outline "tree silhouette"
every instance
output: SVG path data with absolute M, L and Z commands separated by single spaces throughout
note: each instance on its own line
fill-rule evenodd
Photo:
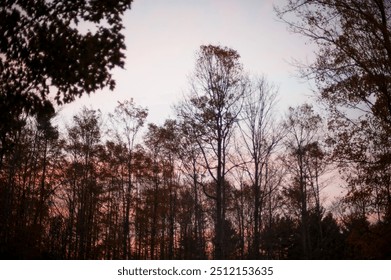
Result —
M 254 223 L 253 230 L 253 242 L 251 246 L 253 250 L 251 256 L 257 260 L 260 256 L 260 240 L 261 218 L 262 212 L 266 206 L 266 197 L 271 196 L 272 188 L 270 188 L 268 175 L 270 175 L 269 167 L 272 155 L 282 138 L 282 134 L 277 125 L 273 110 L 276 102 L 277 91 L 273 86 L 268 84 L 265 78 L 261 78 L 254 83 L 253 90 L 246 96 L 241 114 L 242 121 L 240 125 L 242 138 L 238 143 L 243 143 L 245 148 L 243 152 L 248 154 L 249 159 L 243 157 L 244 169 L 249 179 L 250 184 L 252 187 L 253 204 L 254 209 L 253 214 Z M 242 153 L 242 151 L 237 152 Z
M 130 231 L 130 224 L 131 196 L 133 189 L 133 158 L 133 153 L 136 137 L 143 125 L 148 114 L 147 109 L 136 106 L 132 100 L 121 103 L 120 101 L 113 114 L 110 114 L 110 119 L 114 126 L 110 131 L 113 135 L 119 145 L 123 145 L 125 147 L 124 154 L 119 155 L 123 160 L 125 167 L 125 178 L 126 183 L 123 200 L 125 202 L 123 219 L 123 258 L 127 260 L 130 256 L 130 237 L 129 239 Z
M 101 138 L 100 125 L 100 113 L 94 110 L 84 108 L 80 114 L 73 116 L 74 123 L 68 129 L 68 141 L 66 148 L 70 156 L 69 161 L 69 166 L 66 173 L 69 186 L 67 193 L 68 211 L 68 216 L 69 226 L 72 226 L 71 230 L 75 232 L 73 243 L 74 249 L 72 258 L 85 259 L 96 258 L 95 251 L 98 241 L 98 235 L 101 217 L 100 212 L 100 205 L 103 193 L 101 184 L 99 178 L 98 160 L 101 147 L 100 136 Z
M 85 93 L 89 94 L 99 89 L 107 87 L 114 90 L 115 82 L 112 78 L 111 71 L 115 66 L 123 67 L 125 46 L 124 37 L 121 32 L 124 28 L 121 17 L 126 10 L 130 8 L 132 0 L 108 1 L 77 1 L 79 2 L 35 0 L 31 1 L 2 1 L 0 5 L 0 123 L 0 170 L 2 165 L 2 159 L 5 152 L 12 148 L 12 133 L 20 127 L 22 114 L 34 114 L 52 104 L 54 98 L 57 104 L 68 103 Z M 87 28 L 87 32 L 81 31 Z
M 0 199 L 2 205 L 0 227 L 0 251 L 12 252 L 13 239 L 20 238 L 16 243 L 20 244 L 24 237 L 17 237 L 17 231 L 28 233 L 29 229 L 24 227 L 30 223 L 23 219 L 25 211 L 34 213 L 33 224 L 35 228 L 30 236 L 34 246 L 41 246 L 40 251 L 44 249 L 41 243 L 48 221 L 49 204 L 53 204 L 53 195 L 55 178 L 48 176 L 58 172 L 48 168 L 55 166 L 56 162 L 50 158 L 60 154 L 58 146 L 56 128 L 50 125 L 50 121 L 54 113 L 54 106 L 70 102 L 85 93 L 89 94 L 104 87 L 114 88 L 115 84 L 110 71 L 116 67 L 123 67 L 125 45 L 124 40 L 122 18 L 125 11 L 130 8 L 132 0 L 108 1 L 57 1 L 34 0 L 32 1 L 2 1 L 0 5 L 0 161 L 1 186 Z M 63 220 L 60 214 L 50 222 L 51 228 L 57 232 Z M 25 161 L 23 185 L 14 177 L 23 165 L 19 160 Z M 32 128 L 36 135 L 30 139 L 32 146 L 27 142 L 25 137 Z M 18 217 L 13 217 L 15 202 L 22 203 L 19 208 Z M 36 116 L 36 127 L 31 128 L 31 116 Z M 10 224 L 13 218 L 20 224 L 14 228 Z M 35 209 L 28 209 L 27 205 L 35 205 Z M 51 154 L 53 147 L 57 147 L 55 154 Z M 18 193 L 22 190 L 22 198 Z
M 3 159 L 3 167 L 0 173 L 0 184 L 1 188 L 0 195 L 1 208 L 0 217 L 0 255 L 7 254 L 16 258 L 23 257 L 38 257 L 47 249 L 44 240 L 45 233 L 54 193 L 59 179 L 57 169 L 61 164 L 61 146 L 58 140 L 59 132 L 53 124 L 54 112 L 50 106 L 47 111 L 43 111 L 35 118 L 25 118 L 23 126 L 13 132 L 14 137 L 13 146 L 13 153 L 6 153 Z M 15 251 L 21 251 L 20 255 Z
M 215 258 L 220 259 L 225 257 L 224 248 L 224 244 L 225 240 L 224 236 L 225 210 L 226 194 L 225 179 L 226 175 L 229 170 L 227 164 L 228 149 L 234 126 L 238 119 L 246 89 L 244 76 L 242 70 L 242 66 L 239 61 L 239 54 L 234 50 L 224 47 L 208 45 L 209 46 L 201 46 L 192 81 L 192 90 L 187 99 L 177 108 L 178 114 L 183 122 L 194 128 L 194 135 L 191 135 L 197 143 L 203 155 L 204 160 L 204 164 L 209 174 L 215 183 L 215 189 L 209 197 L 213 199 L 216 203 L 215 214 L 215 235 L 214 242 Z
M 325 104 L 330 114 L 329 121 L 329 128 L 331 135 L 329 142 L 334 148 L 335 160 L 341 163 L 340 167 L 344 169 L 351 193 L 355 191 L 359 194 L 368 193 L 368 199 L 373 201 L 367 207 L 376 208 L 380 218 L 389 213 L 390 203 L 390 179 L 391 153 L 390 146 L 391 124 L 391 24 L 391 5 L 389 1 L 377 0 L 366 1 L 356 0 L 343 1 L 339 0 L 313 1 L 291 0 L 286 6 L 278 10 L 278 15 L 288 23 L 292 31 L 303 35 L 308 38 L 319 47 L 314 62 L 302 68 L 304 76 L 314 79 L 319 90 L 319 100 Z M 292 14 L 296 17 L 288 17 Z
M 290 108 L 288 116 L 284 126 L 287 132 L 287 136 L 285 140 L 285 144 L 287 148 L 287 155 L 285 163 L 292 176 L 291 187 L 286 190 L 288 197 L 292 200 L 291 204 L 297 207 L 299 213 L 301 230 L 302 257 L 307 259 L 312 257 L 312 251 L 309 230 L 309 217 L 311 204 L 315 204 L 315 208 L 320 221 L 320 198 L 319 178 L 321 174 L 321 163 L 323 155 L 319 145 L 320 132 L 322 120 L 320 116 L 314 112 L 312 107 L 307 104 L 304 104 L 297 108 Z

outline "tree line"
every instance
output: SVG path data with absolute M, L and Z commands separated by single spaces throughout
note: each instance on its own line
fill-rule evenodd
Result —
M 11 259 L 339 259 L 383 259 L 391 257 L 391 175 L 390 171 L 391 99 L 390 85 L 391 47 L 391 3 L 381 0 L 321 0 L 317 1 L 289 0 L 284 7 L 276 8 L 276 14 L 294 32 L 302 35 L 317 46 L 316 58 L 311 64 L 299 66 L 303 77 L 315 81 L 317 102 L 324 107 L 320 114 L 308 103 L 289 109 L 282 118 L 276 114 L 277 88 L 263 77 L 251 78 L 245 73 L 238 51 L 222 46 L 204 45 L 199 49 L 187 93 L 174 107 L 175 117 L 160 124 L 147 124 L 148 110 L 129 100 L 120 102 L 112 113 L 104 116 L 98 109 L 82 108 L 62 130 L 55 121 L 55 106 L 70 102 L 84 93 L 90 94 L 102 87 L 116 87 L 109 71 L 124 64 L 124 44 L 122 16 L 133 1 L 126 0 L 113 3 L 105 1 L 87 1 L 77 4 L 59 1 L 5 1 L 0 6 L 0 257 Z M 329 189 L 339 185 L 345 190 L 339 198 L 330 197 Z M 91 25 L 89 32 L 81 32 L 78 28 L 80 22 Z
M 104 259 L 303 259 L 382 258 L 388 256 L 389 227 L 388 204 L 380 186 L 372 192 L 365 193 L 346 184 L 347 194 L 334 202 L 334 209 L 324 207 L 328 187 L 337 182 L 328 180 L 339 171 L 351 180 L 358 170 L 347 166 L 340 168 L 336 166 L 324 119 L 308 103 L 289 109 L 285 117 L 279 120 L 276 115 L 277 89 L 264 78 L 250 79 L 244 73 L 239 54 L 234 50 L 225 47 L 208 45 L 200 48 L 188 95 L 175 106 L 176 118 L 166 120 L 163 125 L 146 124 L 148 110 L 136 105 L 133 100 L 120 102 L 113 112 L 104 117 L 99 110 L 84 107 L 61 132 L 54 122 L 55 114 L 54 110 L 41 111 L 36 117 L 20 116 L 21 127 L 13 132 L 13 153 L 3 153 L 1 164 L 1 252 L 4 258 Z

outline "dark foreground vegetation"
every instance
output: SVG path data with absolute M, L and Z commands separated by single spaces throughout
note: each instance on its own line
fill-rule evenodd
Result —
M 96 108 L 82 108 L 67 125 L 57 123 L 54 101 L 59 105 L 70 102 L 76 97 L 107 86 L 114 89 L 115 84 L 110 75 L 111 68 L 123 66 L 124 50 L 121 17 L 132 1 L 97 1 L 82 1 L 80 5 L 62 1 L 4 1 L 0 7 L 0 257 L 4 259 L 346 259 L 391 259 L 391 117 L 391 5 L 389 1 L 373 0 L 369 1 L 349 0 L 299 1 L 295 0 L 275 11 L 281 19 L 296 18 L 296 22 L 287 22 L 292 31 L 304 35 L 319 47 L 315 63 L 301 67 L 303 76 L 313 79 L 318 87 L 318 100 L 325 108 L 318 113 L 311 104 L 304 104 L 288 110 L 282 118 L 276 111 L 277 89 L 263 77 L 249 77 L 243 69 L 239 54 L 228 47 L 207 45 L 200 47 L 187 95 L 175 105 L 175 118 L 167 120 L 161 125 L 146 124 L 148 109 L 137 106 L 132 100 L 120 102 L 111 114 L 104 115 Z M 76 27 L 81 20 L 96 26 L 94 33 L 80 33 Z

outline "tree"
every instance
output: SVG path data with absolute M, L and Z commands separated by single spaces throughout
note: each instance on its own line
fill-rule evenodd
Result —
M 68 258 L 85 259 L 97 258 L 96 249 L 99 240 L 101 215 L 100 206 L 103 192 L 100 180 L 99 167 L 98 161 L 101 148 L 101 141 L 100 112 L 90 109 L 84 108 L 81 112 L 73 117 L 73 125 L 67 129 L 68 137 L 66 148 L 68 155 L 68 165 L 65 171 L 64 180 L 68 186 L 64 190 L 64 197 L 66 204 L 67 220 Z
M 115 67 L 124 67 L 124 36 L 120 33 L 124 28 L 121 17 L 126 10 L 130 8 L 131 0 L 109 1 L 61 1 L 35 0 L 33 1 L 2 1 L 0 5 L 0 142 L 0 168 L 3 154 L 12 148 L 12 133 L 20 124 L 20 116 L 24 113 L 28 115 L 37 113 L 50 103 L 53 107 L 50 94 L 54 93 L 57 104 L 68 103 L 85 93 L 89 94 L 104 87 L 114 88 L 115 84 L 110 71 Z M 84 33 L 83 29 L 89 30 Z
M 48 222 L 52 210 L 50 206 L 53 202 L 55 190 L 59 180 L 59 167 L 61 163 L 61 146 L 58 140 L 59 132 L 53 124 L 54 111 L 49 107 L 47 111 L 41 111 L 35 118 L 27 117 L 24 125 L 14 132 L 13 153 L 4 154 L 2 172 L 0 172 L 0 202 L 1 207 L 0 214 L 0 254 L 7 258 L 38 258 L 47 252 L 48 247 L 44 242 L 46 237 Z
M 277 125 L 273 113 L 277 93 L 275 88 L 267 83 L 266 78 L 260 78 L 255 84 L 250 94 L 246 97 L 241 115 L 242 119 L 240 125 L 242 138 L 239 144 L 243 144 L 245 151 L 248 155 L 249 159 L 243 157 L 244 169 L 248 177 L 253 193 L 253 200 L 254 208 L 253 217 L 254 221 L 253 230 L 253 240 L 251 256 L 256 259 L 259 259 L 260 239 L 261 215 L 265 202 L 265 198 L 269 195 L 271 196 L 271 190 L 268 181 L 269 166 L 272 155 L 282 137 L 282 134 Z
M 101 243 L 103 248 L 104 259 L 124 259 L 128 257 L 126 253 L 128 249 L 128 241 L 129 233 L 127 237 L 126 235 L 129 231 L 125 231 L 126 223 L 126 195 L 125 195 L 128 184 L 126 182 L 127 159 L 128 151 L 121 141 L 120 144 L 119 142 L 107 140 L 104 147 L 99 155 L 99 163 L 102 175 L 102 179 L 104 186 L 104 196 L 102 206 L 102 214 L 104 217 L 104 236 Z M 135 172 L 133 167 L 131 172 Z
M 224 184 L 226 183 L 225 177 L 229 171 L 228 162 L 228 150 L 233 130 L 238 119 L 246 89 L 244 76 L 241 63 L 239 61 L 240 56 L 236 51 L 225 47 L 208 45 L 209 46 L 201 46 L 198 56 L 194 73 L 191 82 L 191 92 L 186 100 L 177 107 L 177 113 L 182 122 L 193 128 L 190 137 L 194 137 L 203 155 L 205 167 L 216 186 L 214 192 L 208 196 L 216 202 L 214 248 L 215 258 L 220 259 L 225 257 L 224 250 L 225 208 L 226 192 Z
M 314 79 L 319 89 L 319 99 L 325 103 L 330 113 L 329 126 L 330 130 L 333 134 L 330 143 L 334 148 L 335 159 L 344 166 L 347 176 L 353 180 L 348 181 L 351 191 L 361 193 L 366 192 L 369 196 L 375 198 L 372 205 L 381 211 L 381 217 L 390 214 L 391 197 L 390 192 L 391 182 L 390 178 L 391 156 L 390 136 L 391 130 L 391 1 L 377 0 L 317 0 L 313 1 L 295 0 L 290 0 L 284 9 L 278 9 L 278 15 L 289 24 L 292 31 L 303 35 L 308 38 L 318 46 L 315 61 L 303 69 L 304 76 Z M 359 170 L 360 176 L 354 176 L 354 170 Z
M 177 157 L 178 143 L 178 139 L 176 131 L 176 122 L 172 120 L 166 120 L 163 126 L 158 126 L 150 123 L 145 139 L 145 142 L 151 152 L 155 167 L 154 167 L 156 187 L 154 190 L 155 204 L 153 211 L 154 211 L 153 232 L 157 222 L 156 218 L 158 213 L 158 211 L 161 216 L 159 220 L 163 222 L 161 234 L 161 247 L 160 258 L 173 259 L 174 257 L 174 245 L 176 230 L 176 217 L 178 194 L 178 184 L 176 176 L 175 163 Z M 160 191 L 158 188 L 158 181 L 160 181 L 161 185 Z M 158 179 L 158 173 L 160 173 L 160 179 Z M 167 234 L 165 231 L 165 227 L 167 227 Z M 160 208 L 166 211 L 158 210 Z M 164 242 L 166 238 L 168 242 Z
M 325 164 L 323 160 L 324 156 L 320 142 L 322 118 L 314 112 L 312 107 L 308 104 L 304 104 L 296 108 L 290 108 L 288 116 L 284 126 L 286 133 L 285 145 L 287 149 L 287 154 L 285 163 L 291 175 L 291 186 L 285 191 L 290 200 L 293 207 L 297 209 L 300 218 L 301 234 L 302 254 L 303 258 L 311 258 L 312 251 L 309 230 L 309 216 L 312 205 L 315 205 L 315 210 L 319 217 L 320 224 L 320 192 L 319 179 L 323 172 Z
M 115 109 L 114 114 L 110 114 L 110 118 L 114 128 L 110 130 L 119 145 L 124 145 L 125 155 L 120 155 L 124 162 L 125 170 L 126 182 L 123 198 L 124 203 L 123 228 L 123 259 L 129 259 L 130 255 L 130 221 L 131 199 L 131 195 L 133 187 L 133 153 L 136 137 L 143 125 L 148 114 L 148 110 L 144 108 L 135 105 L 132 99 L 121 103 L 121 101 Z
M 185 185 L 191 185 L 190 190 L 185 191 L 181 197 L 181 201 L 192 202 L 183 208 L 192 206 L 193 208 L 191 212 L 187 211 L 184 215 L 187 218 L 189 213 L 193 213 L 193 233 L 188 234 L 186 226 L 181 224 L 182 228 L 185 228 L 183 237 L 184 249 L 185 251 L 188 243 L 192 248 L 191 253 L 192 259 L 204 259 L 206 255 L 205 228 L 206 228 L 204 211 L 203 210 L 203 202 L 205 198 L 202 191 L 202 179 L 205 175 L 206 171 L 202 163 L 203 160 L 201 151 L 197 144 L 197 141 L 192 137 L 195 133 L 194 128 L 188 123 L 180 123 L 177 125 L 178 133 L 178 145 L 177 149 L 179 162 L 178 164 L 178 168 L 184 177 L 183 180 Z M 188 195 L 192 194 L 192 199 L 188 199 Z M 185 256 L 189 255 L 189 252 L 184 252 Z M 188 219 L 184 219 L 188 224 Z

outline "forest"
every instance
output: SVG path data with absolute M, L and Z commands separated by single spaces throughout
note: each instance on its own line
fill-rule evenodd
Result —
M 120 102 L 111 113 L 105 114 L 98 108 L 84 107 L 66 124 L 58 124 L 58 108 L 84 94 L 90 94 L 104 87 L 116 88 L 110 70 L 124 65 L 123 13 L 130 8 L 131 1 L 80 1 L 73 5 L 66 1 L 3 1 L 0 8 L 0 259 L 272 259 L 391 259 L 391 5 L 390 1 L 330 0 L 309 1 L 289 0 L 284 7 L 276 8 L 276 15 L 294 32 L 309 39 L 319 47 L 315 62 L 298 67 L 302 77 L 315 81 L 317 104 L 306 103 L 289 109 L 281 115 L 278 111 L 278 88 L 264 76 L 254 76 L 246 72 L 237 50 L 220 45 L 200 45 L 186 94 L 172 107 L 175 117 L 158 124 L 148 123 L 148 109 L 138 105 L 133 99 Z M 97 25 L 95 32 L 81 33 L 76 26 L 79 20 Z

